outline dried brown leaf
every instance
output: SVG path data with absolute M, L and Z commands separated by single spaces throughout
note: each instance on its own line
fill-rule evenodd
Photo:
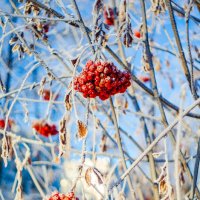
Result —
M 60 157 L 65 153 L 66 153 L 67 148 L 68 150 L 67 146 L 71 146 L 67 144 L 70 144 L 70 140 L 69 135 L 67 131 L 67 123 L 68 121 L 66 116 L 64 116 L 60 122 L 59 138 L 59 157 Z
M 82 121 L 78 120 L 77 122 L 78 130 L 78 134 L 77 134 L 79 139 L 82 139 L 86 137 L 88 132 L 87 127 Z
M 86 183 L 90 186 L 91 185 L 101 184 L 103 183 L 102 179 L 102 175 L 99 170 L 95 168 L 90 167 L 86 170 L 85 175 L 85 179 Z
M 68 112 L 69 111 L 70 111 L 72 107 L 71 100 L 71 92 L 65 96 L 65 106 Z
M 127 99 L 126 99 L 124 107 L 126 109 L 128 109 L 129 104 L 128 103 Z
M 85 173 L 85 179 L 86 183 L 90 186 L 91 184 L 91 175 L 93 170 L 91 169 L 93 168 L 88 168 Z
M 13 45 L 18 39 L 18 37 L 16 36 L 12 38 L 11 38 L 9 42 L 10 45 Z
M 71 60 L 71 61 L 74 66 L 78 64 L 77 61 L 78 61 L 78 57 Z
M 17 44 L 13 46 L 12 51 L 13 52 L 18 51 L 20 49 L 20 45 L 18 44 Z

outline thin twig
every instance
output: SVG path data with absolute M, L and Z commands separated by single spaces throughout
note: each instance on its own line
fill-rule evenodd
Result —
M 179 117 L 177 117 L 168 127 L 163 130 L 155 140 L 147 147 L 143 153 L 138 156 L 138 157 L 128 169 L 120 178 L 110 189 L 109 191 L 110 191 L 115 187 L 119 185 L 123 180 L 131 171 L 135 166 L 137 166 L 140 161 L 149 153 L 158 142 L 168 134 L 171 130 L 179 121 Z M 181 118 L 182 118 L 195 107 L 199 104 L 200 104 L 200 98 L 197 100 L 185 110 L 182 114 Z
M 148 157 L 147 157 L 149 161 L 150 167 L 150 171 L 153 184 L 154 199 L 157 200 L 155 199 L 159 200 L 159 194 L 157 182 L 156 184 L 155 181 L 157 178 L 156 174 L 156 170 L 155 161 L 152 154 L 153 152 L 153 150 L 148 153 Z M 145 121 L 144 117 L 141 117 L 140 119 L 144 126 L 144 131 L 145 139 L 147 146 L 149 146 L 151 142 L 150 134 L 149 133 L 146 122 Z M 139 112 L 141 112 L 140 107 L 137 100 L 135 96 L 132 97 L 130 94 L 129 97 L 131 97 L 132 100 L 136 111 Z
M 125 159 L 124 152 L 122 146 L 121 138 L 118 125 L 117 119 L 115 111 L 113 104 L 112 98 L 110 96 L 110 104 L 113 115 L 113 119 L 115 127 L 115 128 L 117 139 L 118 148 L 120 152 L 122 159 L 122 164 L 125 172 L 127 169 L 127 167 Z M 128 183 L 131 194 L 133 199 L 136 199 L 135 192 L 133 188 L 132 183 L 130 176 L 130 174 L 127 178 Z
M 176 44 L 178 48 L 179 55 L 181 62 L 181 66 L 182 64 L 183 71 L 188 82 L 189 86 L 191 90 L 192 96 L 193 94 L 194 99 L 197 99 L 197 94 L 192 92 L 196 92 L 192 90 L 191 80 L 191 76 L 188 68 L 185 56 L 180 39 L 179 34 L 177 28 L 176 22 L 174 16 L 173 7 L 172 9 L 171 1 L 169 0 L 165 0 L 169 13 L 170 19 L 171 24 L 172 28 L 175 38 Z

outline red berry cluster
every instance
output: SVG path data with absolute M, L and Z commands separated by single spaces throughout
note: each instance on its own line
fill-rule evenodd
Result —
M 61 194 L 57 192 L 55 192 L 47 199 L 50 200 L 79 200 L 77 199 L 79 198 L 75 197 L 74 192 L 71 192 L 66 195 L 65 194 Z
M 58 133 L 57 129 L 55 125 L 51 125 L 46 122 L 42 121 L 36 121 L 38 122 L 34 122 L 32 125 L 32 129 L 33 128 L 41 135 L 47 137 L 51 135 L 56 135 Z
M 5 127 L 5 120 L 4 119 L 0 119 L 0 129 L 4 129 Z M 11 128 L 14 123 L 15 122 L 11 119 L 8 119 L 8 128 Z
M 65 200 L 65 196 L 66 197 L 64 194 L 61 194 L 57 192 L 53 193 L 48 199 L 49 200 Z
M 130 80 L 132 75 L 128 72 L 123 72 L 117 69 L 115 65 L 113 63 L 100 61 L 92 62 L 94 61 L 89 60 L 80 75 L 74 78 L 74 89 L 82 93 L 85 98 L 89 97 L 90 98 L 94 98 L 98 96 L 101 100 L 105 100 L 109 98 L 112 95 L 119 93 L 124 93 L 126 90 L 131 84 Z

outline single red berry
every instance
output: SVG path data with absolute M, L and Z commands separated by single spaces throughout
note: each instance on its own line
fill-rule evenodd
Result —
M 84 92 L 86 93 L 83 93 L 83 97 L 87 98 L 88 97 L 88 93 Z
M 108 10 L 105 6 L 104 9 L 104 20 L 105 18 L 104 23 L 107 24 L 109 26 L 113 26 L 114 24 L 114 12 L 112 8 L 108 8 Z
M 96 86 L 95 89 L 98 93 L 102 90 L 101 89 L 99 86 Z
M 109 74 L 111 71 L 112 70 L 108 67 L 105 67 L 104 70 L 104 74 Z
M 95 86 L 99 86 L 100 81 L 96 81 L 94 82 Z
M 44 26 L 43 24 L 43 32 L 46 33 L 49 31 L 49 24 L 45 24 Z
M 93 80 L 93 78 L 95 74 L 92 72 L 88 71 L 87 78 L 88 81 Z
M 142 82 L 146 83 L 146 82 L 150 81 L 150 77 L 146 76 L 140 76 L 139 78 Z
M 78 80 L 80 85 L 84 85 L 86 81 L 82 78 L 80 77 Z
M 99 76 L 100 72 L 98 70 L 94 70 L 96 71 L 94 72 L 96 77 Z
M 127 78 L 125 79 L 130 79 L 131 78 L 131 74 L 127 71 L 122 74 Z
M 9 129 L 15 124 L 14 120 L 10 119 L 8 119 L 7 129 L 8 127 Z M 0 119 L 0 129 L 4 129 L 5 128 L 5 124 L 6 124 L 4 119 Z
M 100 77 L 99 76 L 95 76 L 94 80 L 96 81 L 100 81 Z
M 96 61 L 94 64 L 95 67 L 102 65 L 101 61 Z
M 4 119 L 0 119 L 0 129 L 4 129 L 5 127 L 5 120 Z
M 93 89 L 94 87 L 94 85 L 90 82 L 91 83 L 87 83 L 86 85 L 89 90 Z
M 94 72 L 96 68 L 93 64 L 89 66 L 89 71 Z
M 86 85 L 82 85 L 81 90 L 82 88 L 82 92 L 86 92 L 87 90 L 87 89 Z
M 106 75 L 104 73 L 100 73 L 100 77 L 101 79 L 105 77 Z
M 87 68 L 88 67 L 94 64 L 95 63 L 91 60 L 89 60 L 86 64 Z
M 104 66 L 100 65 L 97 66 L 97 71 L 100 73 L 104 71 Z
M 78 78 L 81 79 L 85 82 L 87 81 L 87 77 L 88 73 L 87 72 L 83 72 L 85 73 L 82 73 L 80 77 Z
M 135 32 L 134 30 L 134 35 L 135 37 L 140 38 L 141 37 L 141 33 L 140 32 L 136 30 Z
M 76 90 L 78 90 L 78 87 L 76 83 L 74 86 L 75 91 Z
M 109 91 L 112 87 L 110 83 L 105 83 L 105 86 Z
M 50 99 L 50 97 L 51 93 L 50 90 L 44 89 L 46 90 L 43 90 L 42 94 L 42 98 L 47 101 L 51 100 Z
M 106 84 L 107 83 L 110 83 L 111 81 L 111 77 L 109 76 L 108 75 L 105 79 Z

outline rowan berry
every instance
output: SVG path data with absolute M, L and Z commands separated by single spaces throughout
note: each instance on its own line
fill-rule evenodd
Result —
M 113 26 L 114 24 L 114 12 L 112 8 L 108 8 L 108 10 L 105 6 L 104 9 L 104 20 L 105 18 L 104 23 L 107 24 L 109 26 Z
M 134 36 L 138 38 L 142 37 L 141 36 L 141 33 L 138 31 L 134 31 Z
M 49 137 L 50 135 L 52 136 L 57 134 L 58 132 L 56 126 L 54 124 L 52 125 L 49 124 L 43 120 L 39 120 L 41 121 L 33 122 L 32 127 L 33 128 L 41 135 L 45 137 Z
M 74 80 L 74 89 L 82 93 L 84 98 L 94 98 L 98 96 L 101 100 L 105 100 L 109 98 L 110 96 L 118 93 L 122 93 L 130 86 L 131 82 L 130 83 L 131 76 L 129 72 L 123 72 L 117 69 L 117 67 L 112 63 L 108 62 L 98 61 L 94 62 L 89 60 L 86 64 L 79 76 L 75 77 Z

